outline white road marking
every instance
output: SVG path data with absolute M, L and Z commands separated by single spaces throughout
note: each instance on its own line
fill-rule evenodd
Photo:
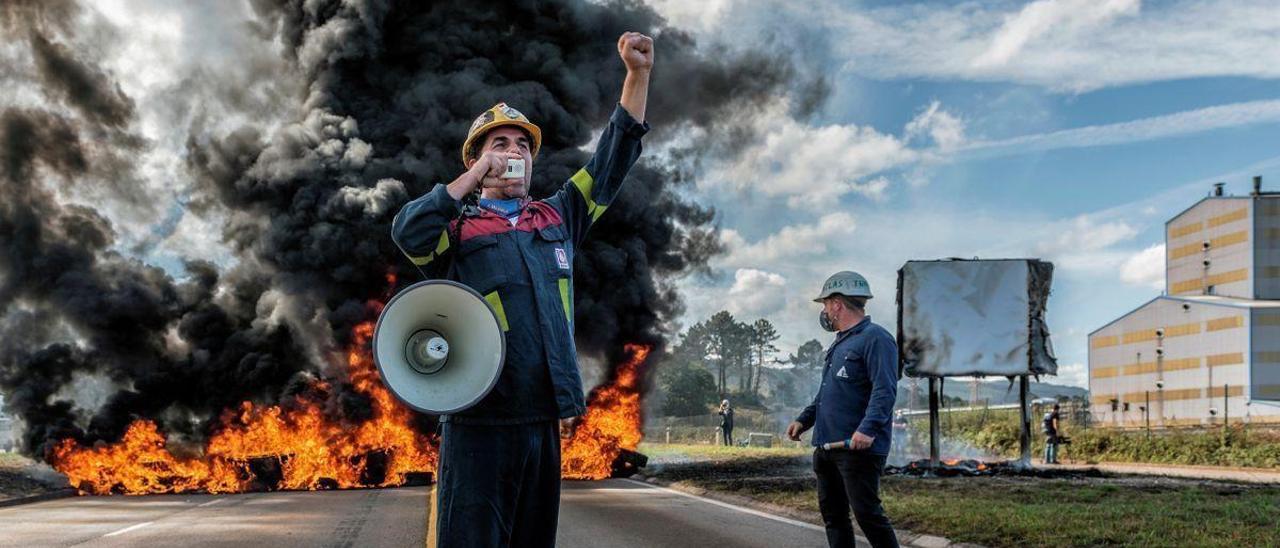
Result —
M 638 485 L 685 497 L 740 512 L 815 531 L 825 532 L 825 528 L 812 524 L 748 508 L 738 506 L 688 493 L 627 478 L 624 480 Z
M 122 534 L 145 527 L 150 525 L 155 522 L 145 522 L 143 523 L 137 524 L 120 530 L 103 535 L 103 537 L 110 537 Z
M 208 502 L 204 503 L 198 505 L 198 507 L 202 507 L 211 506 L 222 502 L 227 499 L 215 499 Z

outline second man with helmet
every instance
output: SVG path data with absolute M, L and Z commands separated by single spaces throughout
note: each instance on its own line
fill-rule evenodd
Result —
M 852 547 L 856 542 L 849 514 L 850 509 L 869 542 L 875 547 L 898 546 L 896 536 L 879 500 L 879 481 L 890 447 L 892 435 L 891 416 L 895 402 L 898 377 L 897 348 L 894 338 L 866 314 L 865 307 L 872 294 L 866 279 L 856 272 L 842 271 L 828 278 L 815 301 L 823 305 L 818 321 L 825 330 L 838 333 L 826 351 L 821 385 L 813 401 L 788 428 L 787 435 L 797 441 L 804 432 L 813 427 L 812 443 L 815 447 L 813 465 L 817 480 L 819 505 L 830 547 Z

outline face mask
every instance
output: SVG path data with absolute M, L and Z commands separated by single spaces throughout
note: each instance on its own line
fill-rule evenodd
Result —
M 820 326 L 825 330 L 830 332 L 834 332 L 837 330 L 835 325 L 833 321 L 830 317 L 825 310 L 820 312 L 819 319 Z

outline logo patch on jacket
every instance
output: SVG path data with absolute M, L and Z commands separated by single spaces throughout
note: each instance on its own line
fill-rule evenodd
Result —
M 565 249 L 561 248 L 555 248 L 555 253 L 558 265 L 561 269 L 568 270 L 570 269 L 570 266 Z
M 849 378 L 849 376 L 844 366 L 843 366 L 837 371 L 836 376 L 843 378 Z

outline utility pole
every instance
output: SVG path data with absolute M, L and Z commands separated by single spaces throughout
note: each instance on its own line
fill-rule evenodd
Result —
M 1147 438 L 1149 440 L 1151 436 L 1150 413 L 1150 397 L 1149 390 L 1145 390 L 1144 393 L 1145 400 L 1144 407 L 1145 424 L 1146 428 Z
M 1223 414 L 1224 418 L 1223 422 L 1223 426 L 1224 440 L 1226 435 L 1229 422 L 1228 401 L 1228 391 L 1229 385 L 1224 383 L 1223 397 L 1224 401 Z
M 1156 383 L 1157 391 L 1157 404 L 1158 408 L 1157 419 L 1158 426 L 1163 428 L 1165 425 L 1165 410 L 1163 389 L 1164 381 L 1164 354 L 1163 343 L 1165 332 L 1163 327 L 1156 330 L 1157 341 L 1156 360 L 1156 367 L 1157 379 Z
M 1142 354 L 1140 351 L 1136 353 L 1135 364 L 1135 372 L 1141 373 L 1142 369 L 1141 358 Z M 1126 419 L 1127 422 L 1127 416 Z M 1149 407 L 1149 402 L 1148 405 Z

